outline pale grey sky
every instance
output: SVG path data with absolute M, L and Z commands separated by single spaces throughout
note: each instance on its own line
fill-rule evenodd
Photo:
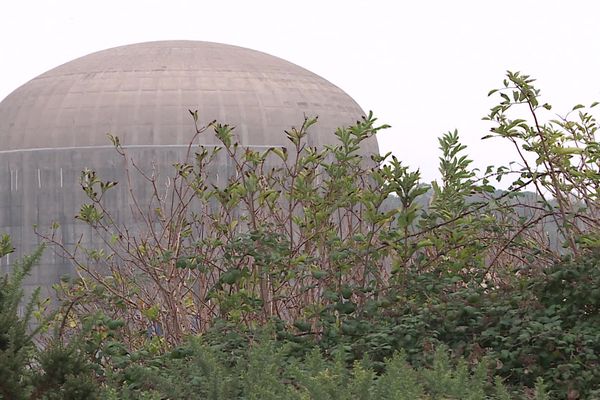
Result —
M 500 86 L 506 69 L 522 71 L 536 77 L 545 99 L 554 105 L 553 112 L 566 112 L 577 103 L 588 104 L 600 98 L 600 3 L 593 1 L 461 1 L 305 0 L 300 2 L 276 1 L 106 0 L 96 2 L 77 0 L 5 0 L 0 9 L 0 99 L 35 76 L 63 63 L 98 50 L 143 41 L 177 39 L 214 41 L 252 48 L 289 60 L 322 76 L 348 92 L 367 111 L 372 109 L 382 122 L 393 126 L 379 137 L 381 152 L 391 151 L 413 168 L 420 168 L 426 182 L 437 176 L 437 136 L 457 128 L 478 166 L 505 163 L 511 158 L 506 148 L 497 141 L 479 141 L 490 126 L 481 119 L 492 103 L 486 96 L 489 89 Z

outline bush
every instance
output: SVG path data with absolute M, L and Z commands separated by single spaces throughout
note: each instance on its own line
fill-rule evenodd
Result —
M 137 355 L 131 355 L 132 362 L 112 377 L 107 390 L 107 398 L 123 399 L 154 398 L 185 399 L 191 398 L 224 399 L 311 399 L 319 400 L 374 399 L 435 399 L 444 398 L 477 399 L 506 399 L 508 391 L 498 378 L 493 385 L 483 362 L 472 367 L 460 359 L 457 364 L 450 360 L 446 349 L 440 348 L 434 354 L 432 367 L 413 369 L 400 351 L 384 361 L 385 373 L 376 375 L 368 358 L 355 362 L 349 366 L 341 352 L 331 359 L 324 358 L 320 350 L 316 348 L 310 349 L 303 359 L 291 358 L 288 346 L 268 338 L 262 338 L 247 346 L 233 365 L 226 365 L 227 358 L 218 342 L 205 343 L 200 338 L 191 338 L 174 350 L 163 355 L 139 359 Z
M 81 400 L 98 398 L 99 386 L 91 372 L 91 366 L 76 340 L 70 346 L 63 346 L 58 343 L 51 343 L 39 350 L 35 342 L 41 338 L 40 332 L 48 328 L 49 319 L 44 316 L 44 311 L 39 302 L 39 289 L 32 294 L 31 298 L 25 301 L 22 286 L 23 281 L 41 256 L 43 249 L 42 245 L 32 254 L 14 263 L 12 271 L 0 279 L 0 399 L 12 400 L 44 398 L 48 400 L 57 399 Z M 0 258 L 13 251 L 9 236 L 3 235 L 0 240 Z M 22 305 L 24 309 L 22 316 L 19 310 Z
M 491 359 L 496 371 L 513 387 L 533 387 L 541 377 L 548 385 L 549 393 L 558 398 L 592 398 L 599 395 L 600 379 L 600 306 L 600 255 L 595 253 L 576 260 L 566 260 L 546 269 L 542 275 L 521 279 L 514 287 L 486 289 L 480 286 L 468 285 L 458 288 L 448 279 L 445 288 L 441 287 L 439 276 L 419 274 L 409 281 L 413 294 L 381 309 L 376 318 L 360 318 L 354 321 L 344 321 L 342 325 L 351 323 L 359 327 L 352 335 L 342 329 L 336 331 L 336 343 L 347 345 L 354 358 L 360 358 L 366 354 L 380 361 L 399 349 L 406 349 L 407 357 L 413 365 L 426 365 L 431 349 L 443 344 L 473 362 L 478 362 L 486 358 Z M 436 280 L 437 291 L 426 290 L 428 280 Z M 322 341 L 321 346 L 327 346 L 327 341 Z

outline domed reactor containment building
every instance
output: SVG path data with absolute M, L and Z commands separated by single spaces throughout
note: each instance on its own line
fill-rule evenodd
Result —
M 100 177 L 119 180 L 123 174 L 123 164 L 107 136 L 107 132 L 119 137 L 132 159 L 165 166 L 182 159 L 195 132 L 189 110 L 197 110 L 201 124 L 214 120 L 233 125 L 241 145 L 256 148 L 289 145 L 283 130 L 301 125 L 305 115 L 319 117 L 319 122 L 311 128 L 308 143 L 313 146 L 335 143 L 335 128 L 355 123 L 364 113 L 354 100 L 340 89 L 324 79 L 298 66 L 268 54 L 234 46 L 197 41 L 164 41 L 129 45 L 97 52 L 66 63 L 35 78 L 17 89 L 0 103 L 0 233 L 9 233 L 17 250 L 0 261 L 4 273 L 15 259 L 30 252 L 41 240 L 34 232 L 33 225 L 46 232 L 54 221 L 61 225 L 62 243 L 72 247 L 90 228 L 73 218 L 86 199 L 79 182 L 81 171 L 87 168 L 97 171 Z M 35 286 L 48 287 L 73 270 L 68 261 L 47 250 L 28 281 L 28 291 Z M 118 192 L 107 206 L 113 210 L 129 210 L 128 185 L 117 185 Z M 197 145 L 219 145 L 213 134 L 199 135 Z M 376 139 L 371 138 L 363 150 L 368 154 L 378 152 Z M 227 176 L 229 167 L 221 162 L 215 175 Z M 127 213 L 117 214 L 118 222 L 127 224 Z

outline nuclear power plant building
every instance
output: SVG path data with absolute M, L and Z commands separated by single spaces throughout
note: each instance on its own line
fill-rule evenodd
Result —
M 16 251 L 0 260 L 0 271 L 7 272 L 15 259 L 32 251 L 41 241 L 33 227 L 46 232 L 54 221 L 61 225 L 59 241 L 72 247 L 83 234 L 91 234 L 91 228 L 74 217 L 87 199 L 80 186 L 81 171 L 87 168 L 96 171 L 101 178 L 119 180 L 123 178 L 123 163 L 107 137 L 108 133 L 117 136 L 132 158 L 146 164 L 169 165 L 181 159 L 195 133 L 194 124 L 188 110 L 197 110 L 200 124 L 215 120 L 235 126 L 235 133 L 242 146 L 260 148 L 289 145 L 284 130 L 301 125 L 305 115 L 319 117 L 318 123 L 311 128 L 308 144 L 319 147 L 336 142 L 334 134 L 337 127 L 353 124 L 365 114 L 352 98 L 330 82 L 299 66 L 265 53 L 230 45 L 193 41 L 164 41 L 129 45 L 96 52 L 63 64 L 25 83 L 0 102 L 0 232 L 11 236 Z M 69 262 L 48 249 L 27 282 L 28 291 L 37 286 L 48 287 L 73 270 Z M 126 185 L 117 185 L 115 194 L 108 200 L 110 209 L 124 211 L 116 213 L 119 223 L 127 224 L 129 201 Z M 220 144 L 213 134 L 199 135 L 194 144 L 215 146 Z M 367 141 L 363 151 L 369 154 L 378 152 L 377 141 L 373 138 Z M 227 165 L 220 163 L 214 175 L 227 176 L 230 171 Z

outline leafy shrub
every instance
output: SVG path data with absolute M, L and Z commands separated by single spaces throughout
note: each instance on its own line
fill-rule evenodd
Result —
M 600 385 L 600 307 L 600 256 L 596 253 L 587 255 L 582 259 L 564 261 L 546 269 L 542 275 L 521 279 L 517 285 L 506 288 L 485 289 L 474 285 L 457 288 L 451 279 L 446 280 L 446 288 L 441 287 L 438 275 L 417 275 L 410 283 L 413 295 L 382 308 L 375 319 L 363 318 L 354 322 L 358 328 L 354 335 L 339 329 L 335 342 L 348 347 L 354 358 L 361 358 L 366 354 L 379 361 L 400 349 L 405 349 L 409 360 L 415 365 L 425 365 L 432 348 L 441 343 L 447 345 L 457 354 L 462 355 L 475 362 L 487 358 L 492 359 L 496 370 L 513 387 L 534 386 L 540 377 L 547 383 L 550 393 L 557 398 L 588 398 L 599 395 L 597 390 Z M 428 280 L 435 280 L 438 291 L 431 291 Z M 327 346 L 328 342 L 322 341 L 320 346 Z
M 453 278 L 506 284 L 515 268 L 531 268 L 537 272 L 557 261 L 564 252 L 579 256 L 596 243 L 599 180 L 596 170 L 600 152 L 595 140 L 596 120 L 582 107 L 575 107 L 579 117 L 540 123 L 547 104 L 541 105 L 531 77 L 509 72 L 503 88 L 490 92 L 500 95 L 500 102 L 486 118 L 493 123 L 492 135 L 514 143 L 520 163 L 505 167 L 488 167 L 482 175 L 472 164 L 456 130 L 440 137 L 440 180 L 424 186 L 418 170 L 412 171 L 394 156 L 360 153 L 361 144 L 385 128 L 370 113 L 353 125 L 335 130 L 336 144 L 315 148 L 308 145 L 310 130 L 318 118 L 306 118 L 300 127 L 285 132 L 288 145 L 260 150 L 246 149 L 237 141 L 235 127 L 214 123 L 198 128 L 198 112 L 191 112 L 197 129 L 194 136 L 213 134 L 220 145 L 215 147 L 191 146 L 185 160 L 173 160 L 170 184 L 164 191 L 157 174 L 144 174 L 135 167 L 118 137 L 110 136 L 117 153 L 123 157 L 126 175 L 141 172 L 148 185 L 150 199 L 132 198 L 135 227 L 119 226 L 114 214 L 124 210 L 110 210 L 105 200 L 117 182 L 105 181 L 93 171 L 82 171 L 81 184 L 89 199 L 76 217 L 88 224 L 105 247 L 73 248 L 56 241 L 63 236 L 54 232 L 46 237 L 60 248 L 82 272 L 83 279 L 74 286 L 64 288 L 63 296 L 75 314 L 98 310 L 123 319 L 133 332 L 158 331 L 167 344 L 174 345 L 187 335 L 206 331 L 216 320 L 226 319 L 251 326 L 277 317 L 288 323 L 316 325 L 323 311 L 341 316 L 358 315 L 382 297 L 406 291 L 408 274 L 435 273 Z M 224 182 L 212 182 L 209 177 L 220 154 L 234 170 Z M 508 192 L 497 192 L 489 180 L 515 177 Z M 514 118 L 518 107 L 525 107 L 530 119 Z M 522 197 L 525 187 L 536 191 L 529 204 Z M 548 224 L 555 229 L 555 243 L 550 243 L 546 236 Z M 93 285 L 93 296 L 81 295 Z M 346 324 L 345 330 L 354 330 L 353 324 Z M 535 166 L 527 157 L 535 157 Z

